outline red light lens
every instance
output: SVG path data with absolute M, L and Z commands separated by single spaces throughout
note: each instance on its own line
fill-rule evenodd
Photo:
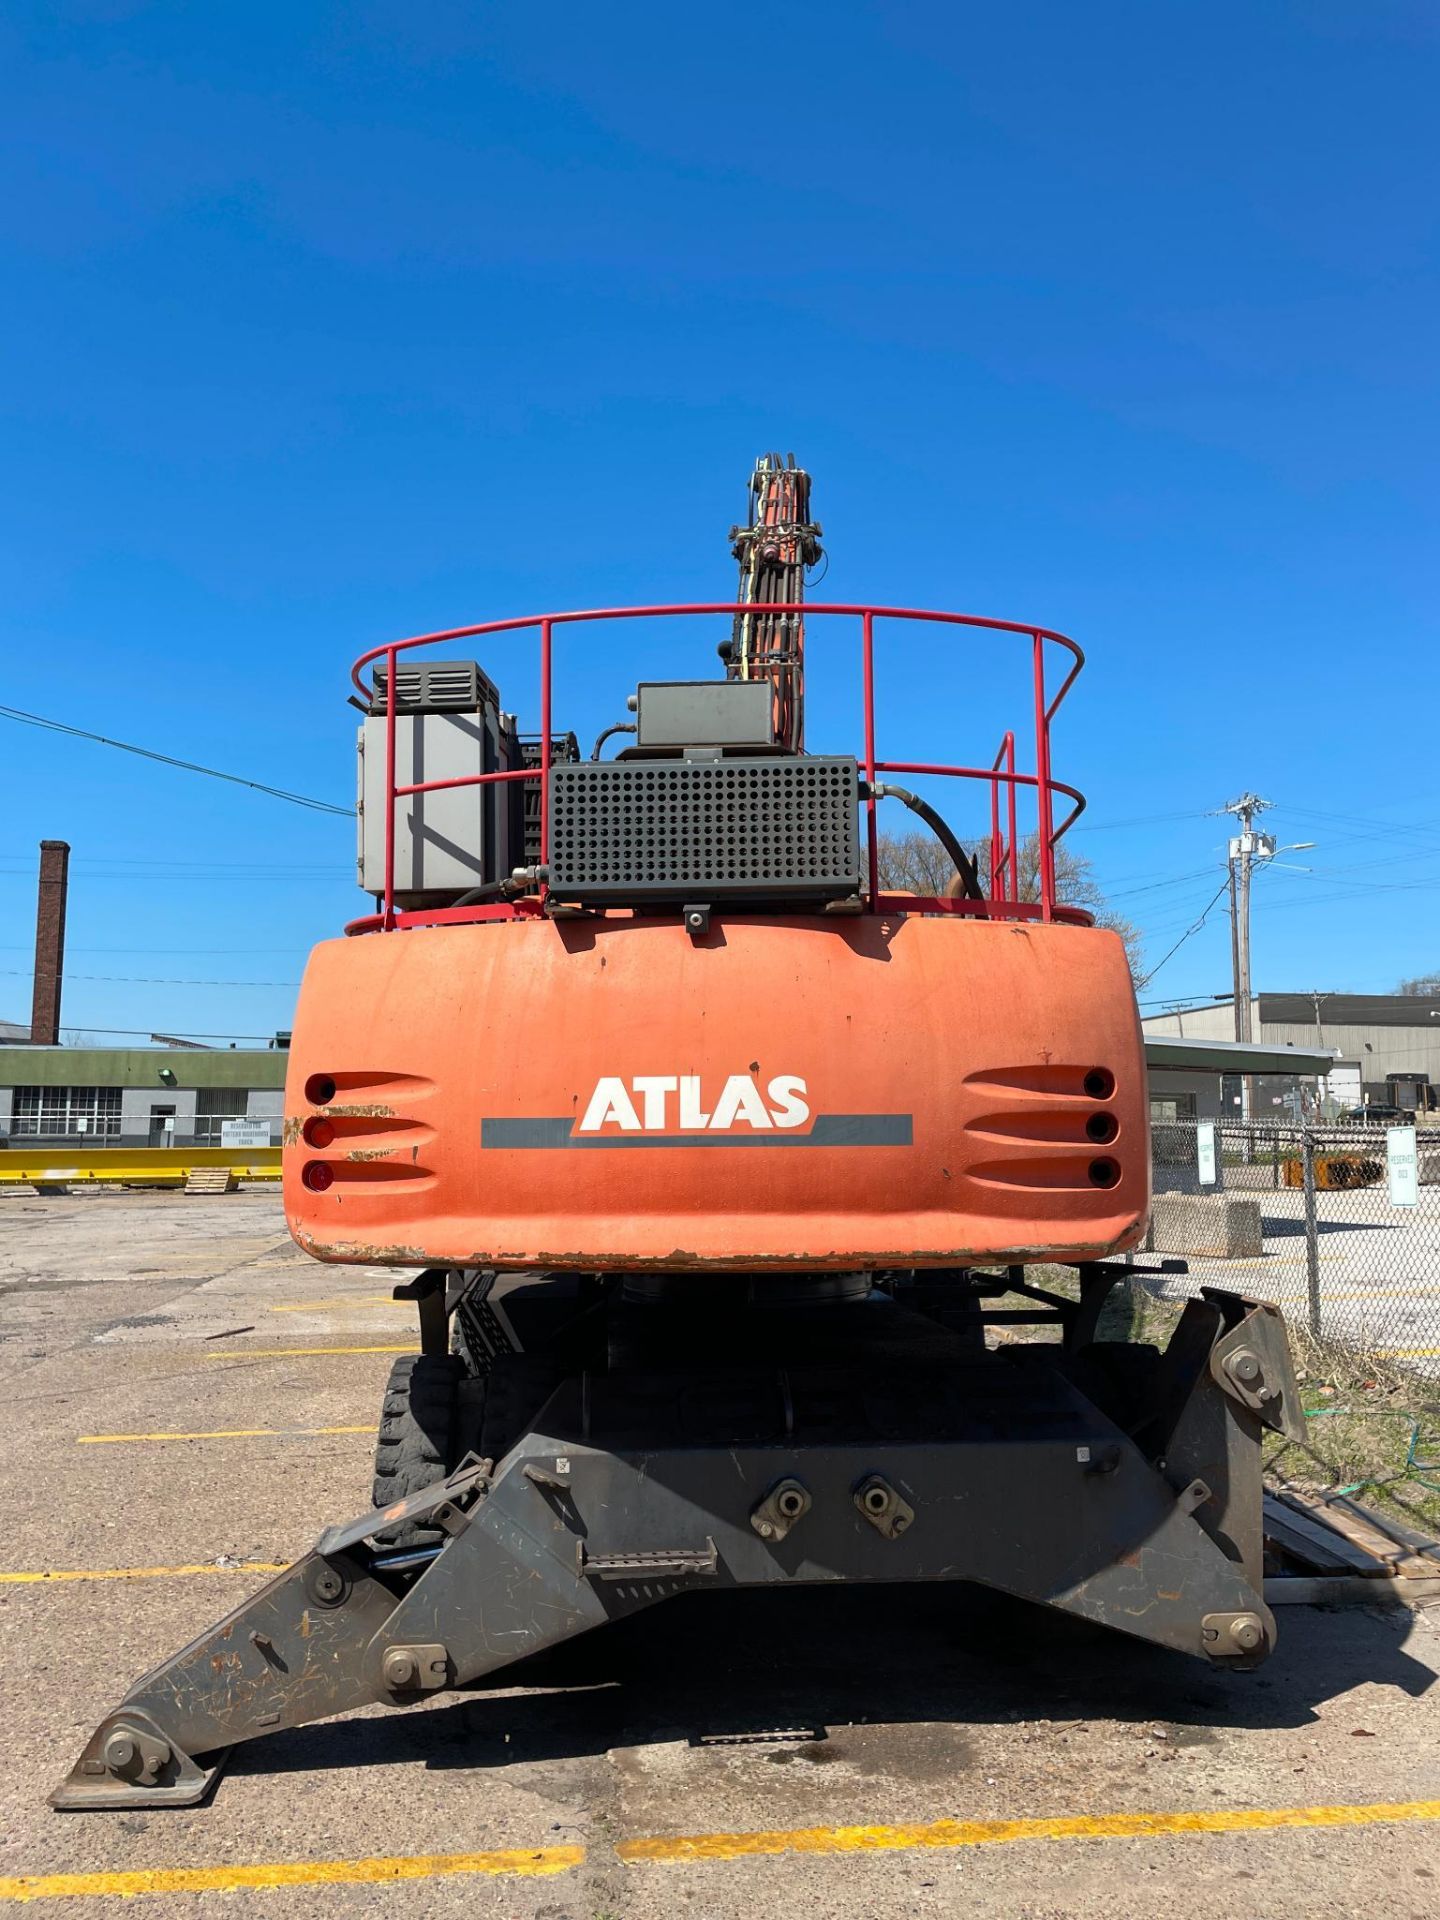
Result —
M 324 1162 L 316 1161 L 307 1164 L 302 1175 L 303 1183 L 308 1189 L 318 1192 L 326 1191 L 333 1184 L 334 1174 L 330 1166 Z
M 315 1117 L 306 1122 L 303 1132 L 303 1137 L 307 1145 L 317 1149 L 329 1147 L 334 1141 L 336 1136 L 335 1127 L 329 1119 L 322 1117 Z

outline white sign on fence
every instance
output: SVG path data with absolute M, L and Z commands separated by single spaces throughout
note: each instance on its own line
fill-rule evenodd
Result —
M 1412 1125 L 1391 1127 L 1386 1134 L 1386 1151 L 1389 1199 L 1393 1206 L 1418 1207 L 1418 1168 L 1416 1128 Z
M 271 1146 L 271 1126 L 269 1120 L 243 1119 L 221 1121 L 221 1145 L 228 1148 L 255 1148 Z
M 1197 1125 L 1196 1135 L 1197 1157 L 1197 1177 L 1201 1186 L 1215 1186 L 1217 1181 L 1216 1127 L 1214 1122 L 1202 1122 Z

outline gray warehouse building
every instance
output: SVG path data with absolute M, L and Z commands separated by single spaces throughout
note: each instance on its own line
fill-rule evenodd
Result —
M 1428 1111 L 1440 1098 L 1440 996 L 1366 995 L 1310 992 L 1258 993 L 1251 1002 L 1252 1033 L 1257 1044 L 1282 1052 L 1289 1049 L 1326 1052 L 1334 1058 L 1315 1089 L 1319 1117 L 1330 1118 L 1363 1106 L 1393 1106 L 1405 1111 Z M 1220 1041 L 1233 1039 L 1235 1015 L 1231 1002 L 1147 1016 L 1142 1023 L 1146 1036 Z M 1252 1079 L 1254 1117 L 1270 1117 L 1292 1097 L 1294 1083 L 1274 1084 L 1263 1074 Z M 1238 1077 L 1229 1076 L 1222 1085 L 1218 1109 L 1209 1112 L 1196 1107 L 1167 1116 L 1171 1118 L 1236 1116 L 1241 1112 L 1242 1091 Z

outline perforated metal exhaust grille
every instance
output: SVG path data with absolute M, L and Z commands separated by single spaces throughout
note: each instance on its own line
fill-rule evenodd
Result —
M 850 758 L 736 759 L 710 761 L 594 762 L 553 768 L 551 779 L 550 864 L 552 890 L 562 898 L 601 901 L 676 899 L 684 901 L 826 899 L 854 894 L 860 888 L 856 761 Z

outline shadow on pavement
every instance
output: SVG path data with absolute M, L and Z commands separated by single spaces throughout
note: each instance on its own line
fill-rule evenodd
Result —
M 1158 1722 L 1195 1734 L 1306 1727 L 1321 1703 L 1366 1682 L 1422 1696 L 1437 1677 L 1400 1644 L 1408 1615 L 1367 1610 L 1287 1610 L 1280 1619 L 1281 1645 L 1263 1669 L 1247 1674 L 1224 1671 L 1045 1609 L 973 1588 L 897 1588 L 691 1593 L 516 1665 L 443 1705 L 289 1731 L 236 1750 L 233 1770 L 266 1774 L 419 1762 L 436 1769 L 474 1769 L 602 1755 L 611 1749 L 688 1740 L 692 1746 L 774 1742 L 820 1743 L 858 1723 L 947 1733 L 958 1762 L 967 1731 L 1039 1720 L 1056 1724 Z

